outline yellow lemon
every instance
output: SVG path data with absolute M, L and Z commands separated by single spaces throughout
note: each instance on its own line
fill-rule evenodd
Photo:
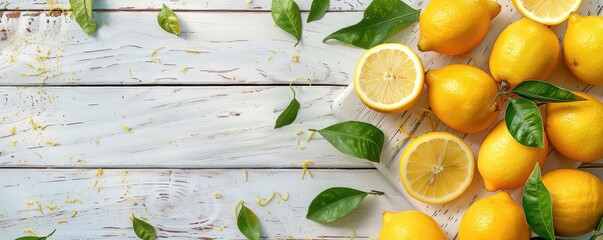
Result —
M 603 85 L 603 55 L 593 53 L 603 53 L 603 17 L 599 16 L 594 16 L 582 17 L 575 13 L 569 17 L 567 30 L 564 37 L 563 44 L 564 58 L 567 65 L 574 75 L 584 82 L 594 85 Z
M 355 91 L 362 102 L 368 107 L 380 112 L 391 113 L 399 113 L 407 110 L 415 104 L 419 98 L 424 84 L 424 72 L 422 63 L 418 56 L 411 49 L 406 46 L 401 44 L 390 43 L 378 45 L 366 51 L 358 61 L 355 71 L 353 83 Z
M 389 212 L 385 212 L 382 217 L 383 223 L 378 239 L 381 240 L 445 240 L 447 239 L 444 233 L 437 223 L 429 216 L 417 210 L 406 211 L 397 213 Z
M 422 202 L 435 204 L 439 204 L 449 202 L 455 199 L 463 193 L 470 185 L 473 178 L 474 170 L 474 158 L 470 148 L 464 141 L 451 133 L 443 132 L 432 132 L 423 135 L 413 140 L 405 149 L 400 160 L 400 176 L 402 184 L 409 195 Z
M 500 121 L 485 138 L 480 148 L 478 155 L 478 169 L 484 181 L 486 189 L 490 191 L 494 191 L 502 189 L 507 190 L 515 189 L 524 185 L 529 177 L 537 161 L 541 167 L 544 165 L 548 151 L 548 144 L 545 136 L 545 147 L 541 149 L 525 146 L 516 141 L 509 132 L 504 121 Z
M 458 235 L 458 240 L 528 240 L 530 237 L 530 231 L 522 208 L 515 203 L 508 193 L 504 192 L 500 192 L 494 195 L 478 200 L 471 205 L 464 214 L 460 224 Z
M 468 52 L 478 45 L 484 38 L 490 26 L 490 20 L 496 17 L 501 12 L 501 7 L 496 1 L 490 0 L 432 0 L 427 4 L 420 17 L 419 23 L 420 27 L 420 37 L 418 42 L 418 46 L 421 51 L 434 51 L 448 55 L 455 55 Z
M 546 111 L 545 130 L 549 140 L 554 147 L 562 154 L 572 159 L 584 162 L 591 162 L 603 158 L 603 104 L 597 99 L 590 95 L 579 92 L 573 92 L 586 99 L 586 101 L 581 101 L 565 103 L 551 103 L 547 104 Z
M 603 184 L 596 176 L 584 171 L 572 169 L 558 169 L 545 174 L 542 178 L 544 184 L 550 193 L 552 198 L 554 228 L 557 235 L 564 236 L 578 236 L 592 231 L 598 223 L 603 214 Z
M 494 43 L 489 61 L 490 71 L 493 77 L 497 82 L 506 81 L 514 87 L 523 81 L 532 79 L 547 80 L 554 71 L 559 58 L 560 46 L 557 38 L 554 32 L 545 26 L 539 23 L 529 19 L 523 18 L 505 28 Z
M 525 17 L 543 24 L 550 25 L 555 25 L 559 24 L 567 19 L 571 13 L 577 10 L 583 0 L 513 0 L 512 2 L 520 13 Z
M 430 107 L 436 116 L 443 122 L 450 127 L 461 132 L 472 133 L 482 131 L 494 123 L 499 113 L 497 110 L 501 103 L 500 98 L 490 106 L 498 91 L 498 87 L 493 79 L 485 72 L 475 67 L 464 65 L 451 65 L 439 70 L 431 70 L 426 73 L 426 83 L 428 87 L 428 98 Z

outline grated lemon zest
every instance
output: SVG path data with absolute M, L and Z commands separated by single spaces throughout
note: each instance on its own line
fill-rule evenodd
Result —
M 160 60 L 160 59 L 156 57 L 154 57 L 150 58 L 151 61 L 155 61 L 156 62 Z
M 276 192 L 272 191 L 271 196 L 268 198 L 267 199 L 265 198 L 260 199 L 258 196 L 255 200 L 255 201 L 257 205 L 261 206 L 265 206 L 267 205 L 274 199 L 275 193 Z M 261 201 L 264 200 L 265 202 Z
M 196 54 L 201 54 L 201 51 L 191 50 L 183 50 L 187 53 Z
M 48 204 L 44 207 L 47 207 L 45 208 L 51 211 L 55 211 L 54 210 L 58 209 L 58 206 L 54 205 L 50 205 Z
M 133 221 L 133 217 L 134 216 L 130 215 L 128 217 L 130 221 Z
M 47 142 L 46 143 L 52 146 L 55 146 L 60 145 L 58 143 L 51 140 L 47 140 Z
M 246 169 L 244 169 L 244 181 L 247 182 L 248 182 L 248 170 Z
M 96 187 L 98 183 L 98 179 L 96 180 L 95 180 L 93 184 L 93 188 L 97 188 Z
M 28 234 L 32 236 L 37 236 L 37 235 L 34 231 L 30 229 L 27 229 L 23 231 L 25 234 Z
M 39 125 L 41 126 L 38 126 L 42 132 L 43 131 L 47 128 L 47 125 Z
M 216 192 L 213 194 L 216 199 L 221 199 L 222 198 L 222 194 L 220 192 Z
M 16 61 L 15 57 L 12 55 L 10 55 L 9 58 L 9 62 L 11 63 L 15 63 Z
M 44 215 L 44 213 L 41 206 L 40 202 L 36 201 L 38 211 L 43 215 Z
M 299 62 L 300 55 L 298 54 L 296 54 L 292 56 L 292 62 Z
M 68 200 L 63 201 L 68 204 L 72 204 L 77 203 L 77 202 L 82 203 L 82 201 L 78 199 L 72 199 Z
M 274 58 L 272 56 L 268 56 L 267 59 L 269 61 L 270 61 Z
M 289 192 L 287 191 L 285 191 L 286 195 L 286 197 L 282 197 L 284 196 L 280 193 L 281 192 L 277 193 L 280 199 L 284 201 L 288 201 L 289 199 Z
M 34 118 L 29 118 L 29 122 L 32 126 L 33 130 L 37 130 L 37 128 L 38 128 L 33 119 Z
M 12 142 L 10 146 L 15 147 L 16 147 L 16 146 L 18 142 L 17 140 L 16 140 Z
M 131 132 L 131 128 L 128 126 L 124 124 L 121 124 L 121 125 L 124 130 L 124 131 L 129 132 Z
M 16 133 L 16 126 L 14 126 L 10 128 L 10 133 L 11 135 L 15 135 Z
M 400 132 L 405 134 L 409 136 L 407 137 L 413 138 L 417 138 L 418 136 L 411 132 L 405 130 L 401 124 L 399 127 L 399 130 Z
M 155 49 L 150 53 L 149 57 L 153 57 L 157 52 L 165 48 L 164 46 L 161 46 Z
M 59 224 L 66 224 L 69 222 L 65 220 L 60 220 L 56 223 Z
M 98 139 L 96 139 L 95 142 L 97 145 L 100 145 L 100 140 Z
M 306 140 L 306 142 L 309 142 L 312 138 L 316 132 L 314 131 L 312 131 L 309 135 Z
M 128 72 L 130 78 L 135 78 L 133 75 L 132 69 L 130 68 L 129 67 Z
M 277 54 L 277 52 L 273 50 L 268 50 L 273 54 Z
M 74 218 L 78 213 L 78 211 L 77 210 L 73 210 L 73 213 L 71 214 L 71 218 Z
M 296 133 L 297 136 L 298 134 L 298 136 L 304 133 L 303 132 L 302 130 L 298 130 Z
M 222 232 L 223 231 L 223 227 L 220 227 L 219 226 L 218 231 Z
M 313 176 L 311 172 L 307 167 L 308 164 L 315 166 L 315 163 L 313 161 L 309 160 L 305 160 L 302 164 L 302 168 L 303 170 L 301 178 L 303 180 L 306 174 L 307 173 L 310 177 L 314 177 Z
M 252 4 L 253 2 L 253 0 L 246 0 L 247 5 L 248 4 Z
M 33 206 L 34 204 L 34 202 L 32 201 L 25 201 L 27 202 L 23 202 L 28 206 Z
M 98 168 L 95 176 L 102 176 L 104 172 L 103 168 Z
M 188 67 L 183 67 L 185 68 L 181 68 L 179 71 L 179 72 L 184 73 L 186 73 L 188 69 Z
M 131 200 L 130 202 L 132 206 L 137 206 L 138 204 L 136 199 L 131 199 Z
M 349 228 L 352 232 L 353 234 L 351 238 L 347 238 L 346 236 L 346 239 L 353 240 L 356 238 L 357 234 L 356 230 L 353 228 Z
M 120 235 L 122 236 L 126 236 L 126 233 L 125 232 L 121 232 Z

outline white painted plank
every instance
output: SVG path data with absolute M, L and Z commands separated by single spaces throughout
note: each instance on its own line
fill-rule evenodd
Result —
M 159 10 L 164 3 L 174 10 L 249 10 L 266 11 L 270 10 L 272 0 L 162 0 L 147 0 L 143 1 L 139 0 L 98 0 L 94 2 L 94 9 L 99 10 Z M 51 5 L 49 0 L 1 0 L 0 7 L 6 10 L 22 9 L 48 9 Z M 330 11 L 361 11 L 365 9 L 371 1 L 369 0 L 331 0 Z M 302 11 L 306 11 L 310 9 L 312 1 L 308 0 L 298 0 L 297 3 Z M 54 0 L 52 6 L 67 8 L 69 5 L 69 0 Z
M 373 167 L 367 161 L 349 159 L 329 145 L 325 140 L 317 136 L 307 144 L 308 128 L 322 128 L 337 122 L 331 112 L 332 99 L 341 92 L 342 87 L 295 87 L 302 108 L 294 124 L 278 129 L 273 129 L 276 118 L 288 104 L 293 94 L 287 86 L 263 87 L 243 86 L 241 87 L 91 87 L 0 88 L 0 114 L 3 118 L 0 127 L 0 165 L 5 167 L 52 166 L 78 167 L 82 166 L 171 167 L 185 168 L 190 167 L 285 167 L 298 166 L 306 159 L 314 160 L 321 167 Z M 129 132 L 123 129 L 122 123 L 131 128 Z M 16 134 L 12 136 L 9 130 L 16 127 Z M 304 134 L 296 135 L 297 130 L 303 130 Z M 29 118 L 37 125 L 34 130 Z M 41 126 L 47 126 L 43 131 Z
M 381 214 L 385 211 L 401 211 L 410 208 L 396 190 L 375 170 L 312 170 L 313 176 L 301 180 L 302 169 L 272 170 L 262 169 L 248 170 L 248 182 L 244 181 L 244 171 L 239 169 L 233 170 L 218 169 L 214 170 L 139 170 L 105 169 L 103 176 L 95 176 L 97 170 L 62 170 L 58 169 L 48 170 L 1 169 L 2 181 L 0 200 L 0 226 L 6 239 L 24 235 L 23 231 L 29 229 L 41 234 L 57 229 L 54 239 L 135 239 L 128 215 L 132 214 L 145 218 L 157 228 L 161 239 L 244 239 L 237 229 L 233 206 L 240 200 L 247 202 L 247 206 L 257 214 L 262 226 L 262 236 L 271 239 L 279 238 L 296 239 L 351 239 L 353 234 L 350 228 L 356 229 L 358 239 L 376 238 L 381 225 Z M 329 224 L 319 224 L 304 218 L 311 200 L 320 192 L 334 186 L 349 187 L 365 191 L 376 190 L 385 191 L 385 196 L 368 196 L 358 209 L 339 221 Z M 279 200 L 278 196 L 265 207 L 258 206 L 253 200 L 258 197 L 268 198 L 272 191 L 289 194 L 289 201 Z M 220 192 L 223 196 L 220 200 L 214 197 L 214 192 Z M 44 215 L 38 211 L 36 202 L 40 202 Z M 75 199 L 81 200 L 72 204 L 64 202 Z M 46 206 L 57 206 L 56 210 L 50 211 Z M 74 210 L 79 211 L 75 217 L 71 217 Z M 26 205 L 30 200 L 34 206 Z M 58 221 L 68 221 L 62 225 Z
M 400 184 L 399 165 L 399 159 L 407 143 L 411 140 L 407 134 L 399 130 L 399 128 L 418 136 L 433 131 L 440 131 L 451 132 L 463 138 L 472 149 L 476 157 L 481 143 L 490 130 L 485 130 L 479 133 L 471 134 L 462 133 L 449 128 L 440 122 L 436 129 L 432 129 L 432 124 L 438 121 L 436 116 L 431 116 L 423 109 L 429 109 L 425 92 L 415 107 L 402 114 L 384 114 L 373 111 L 362 104 L 350 86 L 336 99 L 333 107 L 335 115 L 342 120 L 358 120 L 374 124 L 384 131 L 386 138 L 386 145 L 382 154 L 381 163 L 376 166 L 384 175 L 407 199 L 412 205 L 428 214 L 434 215 L 436 220 L 444 227 L 449 238 L 456 238 L 459 222 L 467 207 L 475 200 L 492 194 L 485 189 L 481 176 L 477 172 L 470 187 L 465 193 L 455 200 L 445 204 L 436 205 L 423 203 L 410 197 Z M 507 26 L 521 17 L 510 1 L 498 1 L 502 6 L 502 11 L 492 22 L 489 32 L 483 41 L 472 51 L 462 56 L 445 56 L 433 52 L 425 53 L 419 52 L 416 46 L 419 34 L 417 25 L 395 38 L 414 49 L 421 58 L 426 70 L 438 69 L 454 63 L 474 65 L 488 72 L 488 63 L 491 47 L 501 31 Z M 603 101 L 603 86 L 593 87 L 579 81 L 570 73 L 562 60 L 550 81 L 554 83 L 573 90 L 588 92 Z M 578 168 L 579 162 L 568 159 L 553 151 L 548 157 L 547 164 L 544 171 L 559 168 Z M 584 15 L 596 15 L 603 6 L 600 1 L 584 1 L 578 12 Z M 552 28 L 561 40 L 564 34 L 566 23 Z M 510 192 L 519 203 L 521 190 L 517 189 Z
M 144 84 L 254 84 L 287 83 L 297 77 L 309 78 L 315 83 L 345 85 L 349 83 L 349 76 L 363 50 L 358 48 L 343 45 L 337 42 L 322 43 L 323 38 L 338 29 L 356 22 L 363 17 L 361 12 L 327 14 L 323 21 L 304 25 L 302 41 L 295 47 L 296 39 L 274 25 L 270 13 L 183 12 L 179 14 L 184 32 L 178 37 L 164 31 L 156 24 L 156 12 L 105 12 L 94 14 L 94 18 L 100 23 L 97 34 L 93 37 L 86 36 L 74 21 L 63 15 L 53 17 L 41 12 L 14 12 L 3 14 L 0 20 L 0 84 L 21 85 L 45 83 L 59 85 L 119 84 L 127 85 Z M 166 47 L 154 54 L 155 62 L 150 55 L 158 47 Z M 186 50 L 200 51 L 202 54 L 192 54 Z M 292 62 L 295 55 L 299 55 L 299 62 Z M 186 67 L 187 72 L 179 72 Z

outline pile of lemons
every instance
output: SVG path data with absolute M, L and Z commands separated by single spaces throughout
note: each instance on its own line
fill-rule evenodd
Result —
M 475 165 L 472 151 L 463 140 L 451 133 L 433 132 L 418 137 L 407 146 L 400 160 L 400 175 L 402 184 L 410 196 L 425 203 L 440 204 L 449 202 L 460 196 L 471 184 L 476 165 L 488 191 L 517 189 L 525 184 L 536 163 L 544 166 L 549 150 L 549 144 L 566 157 L 583 162 L 591 162 L 603 158 L 603 104 L 595 97 L 579 92 L 574 93 L 588 100 L 568 103 L 546 103 L 544 127 L 546 136 L 544 148 L 532 148 L 518 143 L 511 135 L 504 122 L 495 123 L 502 108 L 500 98 L 496 98 L 502 81 L 511 87 L 531 79 L 547 80 L 562 60 L 578 79 L 592 85 L 603 85 L 603 16 L 581 16 L 575 12 L 581 4 L 581 0 L 513 0 L 514 7 L 525 17 L 505 27 L 493 44 L 489 62 L 489 73 L 472 66 L 457 64 L 425 73 L 421 60 L 414 51 L 405 45 L 392 43 L 379 45 L 365 52 L 356 65 L 353 86 L 360 100 L 368 107 L 384 113 L 398 113 L 408 110 L 417 102 L 426 84 L 429 104 L 434 114 L 449 127 L 464 133 L 476 133 L 494 126 L 481 145 Z M 490 21 L 500 13 L 502 7 L 493 0 L 432 0 L 427 4 L 420 18 L 420 35 L 417 46 L 420 51 L 433 51 L 447 55 L 465 54 L 475 48 L 485 37 L 490 27 Z M 556 236 L 577 236 L 593 230 L 603 214 L 603 183 L 592 174 L 579 170 L 563 169 L 549 172 L 543 176 L 543 182 L 553 198 L 553 217 Z M 502 191 L 474 202 L 467 210 L 460 223 L 458 239 L 530 239 L 530 232 L 523 211 L 506 192 Z M 398 213 L 385 213 L 379 239 L 446 239 L 445 234 L 432 218 L 416 210 Z M 556 35 L 546 25 L 557 25 L 567 20 L 568 24 L 561 48 Z

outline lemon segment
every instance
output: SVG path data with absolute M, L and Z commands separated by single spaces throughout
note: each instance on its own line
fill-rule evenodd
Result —
M 407 110 L 415 104 L 421 93 L 424 81 L 424 74 L 422 62 L 416 54 L 409 48 L 402 44 L 389 43 L 376 46 L 366 51 L 358 61 L 355 72 L 353 84 L 356 92 L 361 101 L 370 108 L 380 112 L 391 113 L 399 113 Z
M 432 132 L 419 137 L 409 144 L 405 150 L 401 158 L 400 171 L 401 182 L 409 195 L 422 202 L 434 204 L 439 204 L 449 202 L 455 199 L 463 193 L 469 186 L 472 180 L 474 172 L 474 158 L 471 150 L 465 142 L 456 136 L 450 133 L 440 132 Z
M 577 10 L 583 0 L 513 0 L 512 2 L 520 13 L 525 17 L 546 25 L 555 25 L 559 24 L 567 19 L 571 13 Z

